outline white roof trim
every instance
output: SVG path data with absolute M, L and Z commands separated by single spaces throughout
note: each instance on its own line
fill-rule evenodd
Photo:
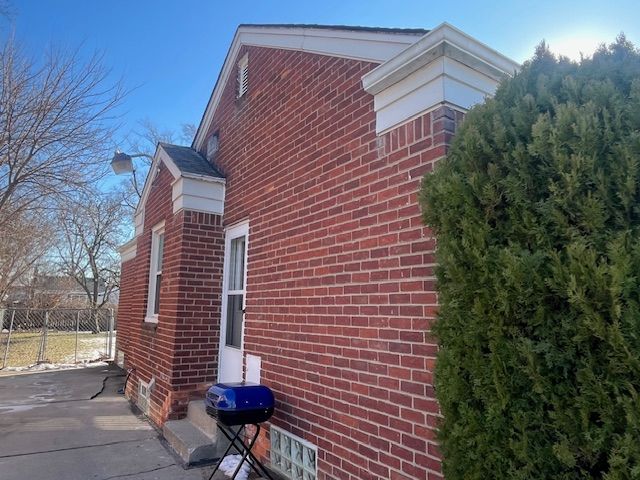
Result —
M 464 111 L 492 96 L 502 79 L 514 74 L 520 65 L 448 24 L 444 23 L 424 36 L 417 42 L 390 60 L 374 69 L 362 77 L 362 83 L 365 90 L 374 96 L 374 110 L 376 114 L 376 134 L 382 134 L 440 105 L 449 105 Z
M 421 34 L 396 32 L 302 27 L 290 27 L 240 26 L 236 32 L 221 71 L 193 142 L 193 148 L 200 150 L 204 143 L 205 137 L 226 85 L 231 75 L 235 75 L 237 54 L 243 45 L 292 50 L 378 63 L 384 62 L 397 55 L 419 39 Z
M 175 179 L 183 178 L 190 178 L 212 183 L 220 183 L 224 185 L 226 182 L 225 178 L 212 177 L 185 172 L 183 173 L 167 153 L 161 144 L 158 144 L 150 169 L 144 184 L 143 191 L 135 212 L 135 216 L 140 215 L 143 211 L 147 201 L 151 188 L 154 179 L 161 162 L 165 165 Z
M 482 69 L 486 75 L 498 80 L 502 75 L 512 75 L 521 68 L 519 64 L 449 24 L 444 22 L 401 53 L 362 77 L 362 82 L 365 90 L 374 95 L 432 62 L 435 58 L 444 54 L 452 57 L 474 69 Z
M 142 213 L 150 192 L 152 183 L 157 173 L 161 161 L 168 160 L 167 167 L 174 177 L 175 178 L 180 175 L 180 171 L 174 163 L 162 148 L 160 144 L 158 144 L 144 184 L 142 194 L 135 211 L 134 215 L 137 216 Z M 161 159 L 162 153 L 163 153 L 165 158 Z
M 121 264 L 136 257 L 137 249 L 137 239 L 135 236 L 134 238 L 125 243 L 119 249 L 120 254 L 121 258 Z

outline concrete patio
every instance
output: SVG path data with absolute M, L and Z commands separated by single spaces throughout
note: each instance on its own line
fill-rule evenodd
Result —
M 127 400 L 116 392 L 125 380 L 122 371 L 112 365 L 72 370 L 0 376 L 0 477 L 4 480 L 109 480 L 113 479 L 164 480 L 199 480 L 208 479 L 212 466 L 184 470 L 162 444 L 156 431 L 144 418 L 133 413 Z M 215 478 L 228 478 L 218 473 Z

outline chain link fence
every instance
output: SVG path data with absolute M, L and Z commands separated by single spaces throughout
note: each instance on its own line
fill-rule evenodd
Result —
M 8 308 L 0 310 L 0 369 L 16 367 L 26 367 L 38 364 L 75 364 L 113 358 L 115 338 L 115 317 L 112 309 L 34 309 Z

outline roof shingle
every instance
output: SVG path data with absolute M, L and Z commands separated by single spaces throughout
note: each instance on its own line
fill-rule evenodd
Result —
M 225 178 L 220 172 L 199 153 L 190 147 L 176 145 L 160 142 L 160 145 L 182 173 L 187 174 L 206 176 L 217 178 Z

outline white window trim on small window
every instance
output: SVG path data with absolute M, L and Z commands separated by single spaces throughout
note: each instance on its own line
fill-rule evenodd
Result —
M 206 156 L 209 161 L 213 161 L 219 149 L 219 137 L 218 132 L 210 136 L 207 142 L 207 149 Z
M 165 223 L 164 221 L 152 227 L 152 237 L 151 254 L 149 274 L 149 284 L 147 300 L 147 310 L 145 318 L 145 322 L 154 323 L 158 323 L 158 313 L 155 313 L 156 291 L 156 284 L 158 275 L 162 275 L 162 269 L 158 270 L 159 244 L 160 236 L 164 235 L 165 231 Z M 164 240 L 163 243 L 163 250 L 162 254 L 164 258 Z
M 245 54 L 238 63 L 237 74 L 237 79 L 238 87 L 237 98 L 241 98 L 247 93 L 248 89 L 248 74 L 249 76 L 248 67 L 248 54 Z

